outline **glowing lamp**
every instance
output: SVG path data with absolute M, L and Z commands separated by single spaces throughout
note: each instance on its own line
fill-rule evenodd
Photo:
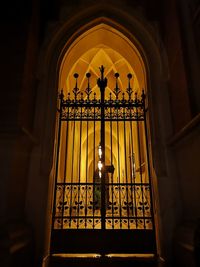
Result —
M 102 156 L 102 150 L 101 145 L 99 145 L 98 149 L 98 153 L 100 160 Z
M 102 162 L 100 160 L 98 163 L 98 168 L 100 172 L 103 166 Z

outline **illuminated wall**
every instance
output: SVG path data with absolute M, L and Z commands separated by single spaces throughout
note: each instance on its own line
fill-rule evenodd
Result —
M 126 37 L 116 30 L 104 24 L 100 24 L 81 35 L 71 46 L 67 51 L 63 59 L 60 70 L 59 87 L 63 91 L 66 98 L 69 94 L 73 98 L 73 91 L 75 84 L 74 73 L 78 73 L 78 87 L 83 94 L 87 86 L 87 79 L 85 75 L 88 71 L 91 75 L 90 83 L 92 91 L 91 98 L 96 94 L 96 99 L 100 99 L 100 91 L 97 85 L 97 80 L 100 74 L 99 68 L 102 64 L 105 68 L 105 75 L 108 80 L 108 85 L 105 92 L 105 98 L 114 97 L 113 89 L 115 88 L 115 75 L 116 71 L 120 74 L 118 83 L 121 90 L 121 94 L 125 93 L 124 97 L 127 98 L 126 90 L 128 85 L 127 74 L 131 73 L 133 76 L 131 83 L 134 93 L 136 92 L 140 95 L 142 89 L 146 89 L 146 76 L 143 61 L 137 49 Z M 98 148 L 100 141 L 100 123 L 97 121 L 95 127 L 93 122 L 75 122 L 77 123 L 70 122 L 63 124 L 62 129 L 59 175 L 60 181 L 88 182 L 92 182 L 95 170 L 96 170 L 98 161 Z M 136 180 L 141 180 L 139 169 L 141 164 L 144 172 L 146 157 L 144 130 L 141 122 L 138 124 L 140 139 L 138 136 L 136 123 L 126 123 L 126 128 L 124 133 L 124 126 L 121 121 L 117 126 L 116 122 L 112 124 L 112 145 L 111 142 L 110 123 L 107 121 L 105 134 L 106 144 L 106 149 L 105 153 L 106 161 L 106 165 L 111 165 L 111 159 L 115 168 L 114 177 L 115 181 L 125 182 L 125 175 L 130 181 L 131 164 L 133 165 L 132 157 L 134 152 L 135 157 L 134 161 L 136 173 Z M 139 159 L 139 155 L 136 151 L 141 150 L 141 159 Z M 147 174 L 143 173 L 143 179 L 147 179 Z M 68 150 L 66 155 L 66 141 L 68 144 Z M 131 142 L 133 142 L 133 148 L 129 147 Z M 126 139 L 126 145 L 124 145 L 124 139 Z M 139 138 L 140 140 L 140 148 L 138 144 Z M 127 155 L 125 158 L 125 149 Z M 111 152 L 111 145 L 112 147 L 112 155 Z

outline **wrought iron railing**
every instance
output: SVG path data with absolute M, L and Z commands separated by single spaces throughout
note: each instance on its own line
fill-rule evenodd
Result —
M 116 86 L 113 91 L 107 99 L 105 99 L 105 89 L 107 85 L 107 80 L 104 76 L 104 68 L 101 66 L 101 77 L 97 82 L 100 89 L 101 96 L 98 100 L 94 91 L 93 97 L 89 82 L 90 74 L 86 74 L 88 81 L 88 86 L 83 93 L 80 91 L 77 84 L 78 74 L 73 75 L 76 80 L 75 87 L 72 91 L 72 97 L 69 92 L 67 98 L 65 98 L 63 92 L 60 93 L 59 118 L 57 146 L 57 152 L 55 176 L 55 187 L 53 217 L 53 230 L 60 229 L 154 229 L 152 198 L 146 123 L 146 107 L 144 90 L 139 98 L 136 92 L 134 95 L 130 83 L 132 76 L 128 73 L 128 86 L 125 92 L 121 92 L 118 85 L 118 74 L 115 75 L 116 81 Z M 98 165 L 98 147 L 102 148 L 101 163 L 103 165 L 101 176 L 97 173 Z M 113 171 L 109 171 L 108 167 L 113 167 Z
M 76 183 L 70 184 L 62 183 L 57 184 L 56 197 L 56 209 L 55 214 L 54 229 L 101 229 L 101 188 L 100 184 L 88 183 L 89 184 L 83 183 L 80 184 Z M 119 184 L 115 183 L 113 184 L 105 184 L 106 196 L 106 217 L 105 219 L 106 229 L 152 229 L 152 216 L 150 206 L 150 187 L 148 183 L 141 184 L 139 183 L 127 184 L 123 183 Z

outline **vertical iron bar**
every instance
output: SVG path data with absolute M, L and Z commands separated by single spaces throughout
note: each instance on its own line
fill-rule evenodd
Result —
M 72 144 L 72 156 L 71 171 L 71 184 L 70 199 L 70 217 L 69 228 L 71 228 L 72 214 L 72 204 L 73 200 L 72 202 L 73 192 L 73 171 L 74 167 L 73 169 L 74 161 L 74 150 L 75 134 L 75 109 L 74 107 L 74 112 L 73 116 L 74 114 L 73 128 L 72 139 L 73 137 Z
M 81 187 L 80 189 L 81 185 L 80 183 L 81 181 L 81 161 L 82 145 L 82 107 L 81 105 L 80 120 L 80 128 L 79 132 L 80 136 L 79 139 L 79 171 L 78 186 L 78 219 L 77 228 L 79 228 L 79 222 L 80 218 L 79 220 L 80 204 L 80 195 Z
M 105 87 L 102 87 L 101 90 L 101 138 L 102 156 L 102 163 L 103 167 L 102 170 L 101 193 L 101 204 L 102 222 L 102 229 L 105 229 L 105 217 L 106 213 L 105 204 L 105 125 L 104 116 L 105 118 L 104 109 L 104 97 Z
M 88 126 L 89 128 L 88 123 L 88 118 L 87 120 L 87 128 L 86 132 L 87 130 L 86 143 L 86 183 L 85 187 L 86 193 L 85 208 L 85 228 L 87 228 L 87 211 L 88 207 L 87 202 L 87 197 L 88 193 L 87 195 L 88 187 L 88 129 L 89 131 Z M 87 108 L 87 118 L 88 116 L 88 106 Z
M 114 198 L 113 178 L 113 171 L 111 174 L 111 187 L 112 201 L 112 205 L 111 203 L 112 207 L 112 229 L 114 229 L 114 206 L 113 204 L 114 200 L 113 196 Z M 110 154 L 111 160 L 111 166 L 113 165 L 113 161 L 112 146 L 112 105 L 110 108 L 110 135 L 111 155 Z M 110 101 L 111 99 L 111 93 L 110 95 Z
M 57 148 L 56 159 L 56 163 L 55 174 L 55 178 L 54 195 L 53 211 L 52 218 L 52 230 L 54 229 L 54 225 L 56 210 L 56 199 L 57 187 L 58 171 L 59 162 L 60 144 L 60 139 L 61 123 L 62 114 L 63 102 L 64 97 L 62 89 L 61 92 L 59 96 L 60 100 L 59 107 L 59 117 L 58 128 L 58 132 L 57 139 L 58 137 L 57 145 L 56 150 Z
M 102 168 L 101 187 L 101 210 L 102 226 L 103 231 L 105 228 L 105 218 L 106 214 L 105 201 L 105 115 L 104 104 L 105 98 L 104 93 L 105 95 L 105 89 L 107 85 L 107 80 L 108 79 L 104 78 L 104 68 L 102 65 L 100 68 L 101 76 L 102 77 L 98 79 L 97 83 L 100 89 L 101 97 L 101 139 L 102 157 L 102 163 L 103 167 Z
M 152 223 L 154 234 L 155 232 L 155 228 L 154 211 L 153 200 L 152 183 L 151 175 L 150 164 L 149 154 L 148 137 L 147 129 L 146 114 L 146 109 L 145 96 L 144 91 L 143 89 L 142 96 L 143 105 L 144 119 L 145 136 L 146 151 L 147 155 L 148 177 L 149 179 L 150 197 L 150 207 L 152 219 Z M 156 241 L 155 244 L 156 246 Z
M 93 230 L 95 227 L 95 222 L 94 224 L 95 218 L 94 219 L 95 215 L 94 217 L 95 209 L 95 202 L 94 204 L 95 198 L 94 200 L 95 186 L 96 186 L 95 183 L 96 183 L 95 178 L 95 153 L 96 148 L 95 143 L 96 143 L 95 136 L 96 125 L 95 124 L 95 105 L 94 107 L 94 114 L 93 129 L 94 130 L 93 137 L 93 177 L 94 175 L 93 180 Z
M 64 210 L 64 206 L 65 192 L 67 175 L 66 174 L 67 168 L 66 164 L 67 165 L 68 149 L 68 134 L 69 122 L 67 119 L 66 132 L 65 146 L 65 150 L 64 165 L 64 177 L 63 192 L 63 196 L 62 203 L 63 201 L 62 212 L 62 230 L 63 228 L 63 220 Z M 68 114 L 69 112 L 69 105 L 68 107 Z
M 123 109 L 124 117 L 123 115 L 124 119 L 123 117 L 124 131 L 124 148 L 125 152 L 124 150 L 125 154 L 125 167 L 126 183 L 126 198 L 127 206 L 126 204 L 127 208 L 128 224 L 128 229 L 130 229 L 129 214 L 129 206 L 128 202 L 129 204 L 128 193 L 128 184 L 127 169 L 127 159 L 126 144 L 126 129 L 125 125 L 126 127 L 125 123 L 126 125 L 125 119 L 126 121 L 125 106 Z
M 67 164 L 66 164 L 68 156 L 68 143 L 69 129 L 69 121 L 67 118 L 67 123 L 66 128 L 67 126 L 66 136 L 66 140 L 65 155 L 65 161 L 64 176 L 64 180 L 65 178 L 64 182 L 66 183 L 67 175 Z M 69 114 L 69 105 L 67 109 L 67 114 Z
M 135 175 L 133 178 L 132 173 L 134 172 L 131 172 L 131 193 L 132 191 L 131 195 L 132 199 L 133 207 L 132 206 L 134 214 L 136 223 L 136 229 L 138 228 L 137 209 L 137 203 L 136 194 L 136 190 Z M 132 163 L 132 158 L 134 154 L 133 136 L 132 121 L 132 119 L 130 122 L 130 137 L 132 154 L 131 155 L 131 165 Z M 131 106 L 130 108 L 130 114 L 131 112 Z M 131 166 L 132 168 L 134 167 L 132 166 Z M 135 209 L 135 213 L 134 211 Z
M 119 149 L 120 151 L 119 146 L 119 125 L 118 114 L 119 110 L 118 112 L 118 106 L 117 108 L 117 137 L 118 153 L 118 182 L 119 198 L 119 206 L 120 222 L 120 230 L 122 227 L 122 217 L 121 202 L 121 188 L 120 183 L 121 179 L 119 178 L 121 178 L 120 171 L 120 153 Z
M 136 106 L 136 110 L 137 124 L 137 132 L 138 148 L 138 152 L 139 164 L 139 168 L 140 178 L 141 186 L 142 202 L 142 209 L 144 222 L 143 226 L 144 224 L 144 229 L 146 229 L 145 217 L 144 202 L 144 196 L 143 189 L 144 191 L 143 185 L 142 170 L 141 163 L 142 165 L 141 158 L 141 154 L 140 137 L 139 120 L 138 106 Z M 137 100 L 137 94 L 136 96 L 136 102 Z
M 118 83 L 119 73 L 115 73 L 116 83 L 116 88 L 115 86 L 114 91 L 116 98 L 117 120 L 117 137 L 118 153 L 118 183 L 119 199 L 119 206 L 120 222 L 120 230 L 122 227 L 122 217 L 121 196 L 121 181 L 120 176 L 121 178 L 120 171 L 120 159 L 119 142 L 119 111 L 120 107 L 118 106 L 119 100 L 118 98 L 121 91 L 118 85 Z

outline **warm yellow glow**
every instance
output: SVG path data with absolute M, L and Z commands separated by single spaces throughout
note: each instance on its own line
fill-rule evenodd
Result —
M 151 259 L 149 258 L 153 258 L 156 256 L 153 254 L 149 254 L 149 253 L 147 254 L 106 254 L 105 257 L 116 258 L 139 258 L 143 259 L 146 258 Z
M 102 176 L 102 168 L 113 165 L 114 169 L 114 173 L 108 173 L 106 177 L 108 183 L 112 181 L 114 183 L 148 183 L 149 179 L 148 175 L 145 132 L 143 122 L 134 123 L 119 121 L 120 122 L 112 121 L 112 132 L 109 120 L 105 122 L 105 166 L 103 166 L 102 161 L 101 135 L 101 121 L 95 122 L 95 128 L 93 121 L 76 121 L 69 121 L 62 124 L 61 133 L 61 139 L 59 163 L 58 174 L 58 182 L 77 183 L 92 183 Z M 120 73 L 119 82 L 119 86 L 122 92 L 125 92 L 128 84 L 127 77 L 128 72 L 132 74 L 131 86 L 134 91 L 140 93 L 143 88 L 146 89 L 146 75 L 143 62 L 139 53 L 135 47 L 128 40 L 128 39 L 116 30 L 107 25 L 101 24 L 86 32 L 78 38 L 71 46 L 64 57 L 61 65 L 59 81 L 59 88 L 62 88 L 66 97 L 69 92 L 73 98 L 73 91 L 75 84 L 73 73 L 79 73 L 78 86 L 81 92 L 84 92 L 87 87 L 87 79 L 85 75 L 88 71 L 91 73 L 91 90 L 96 93 L 96 98 L 100 100 L 100 91 L 97 85 L 97 79 L 99 76 L 99 66 L 105 65 L 105 75 L 108 80 L 108 85 L 105 92 L 105 98 L 109 98 L 115 87 L 115 79 L 114 75 L 116 72 Z M 111 192 L 117 196 L 118 192 L 116 188 L 116 192 Z M 100 210 L 96 210 L 95 214 L 100 214 Z M 64 212 L 69 216 L 69 209 Z M 72 215 L 76 216 L 76 211 L 74 210 Z M 120 225 L 117 225 L 115 229 L 120 229 Z M 116 199 L 119 205 L 121 200 Z M 76 195 L 73 199 L 77 202 Z M 127 197 L 127 203 L 131 200 Z M 101 228 L 100 224 L 95 228 Z M 121 212 L 125 214 L 126 210 Z M 110 226 L 106 226 L 108 230 Z M 140 215 L 138 210 L 138 217 Z
M 87 31 L 77 38 L 75 42 L 70 47 L 64 57 L 60 68 L 59 85 L 59 89 L 63 89 L 65 94 L 67 92 L 71 92 L 74 87 L 74 80 L 73 75 L 75 72 L 79 73 L 79 87 L 81 91 L 85 90 L 87 84 L 87 80 L 84 73 L 90 72 L 92 74 L 91 79 L 92 89 L 96 92 L 98 98 L 99 91 L 96 85 L 96 80 L 99 76 L 99 66 L 104 65 L 105 67 L 105 75 L 109 81 L 108 87 L 106 91 L 106 98 L 114 87 L 115 83 L 114 73 L 116 72 L 120 73 L 119 84 L 122 91 L 125 91 L 127 87 L 127 73 L 132 73 L 133 75 L 132 86 L 134 90 L 139 91 L 146 88 L 146 79 L 144 63 L 136 47 L 125 36 L 115 29 L 103 23 Z
M 52 254 L 53 257 L 69 258 L 100 258 L 101 256 L 100 254 L 90 253 L 81 254 L 79 253 L 67 253 L 69 254 L 61 253 L 55 253 L 57 254 Z
M 98 168 L 101 172 L 103 165 L 100 160 L 98 163 Z
M 103 165 L 101 161 L 102 155 L 102 150 L 101 145 L 99 145 L 98 150 L 99 159 L 98 164 L 99 176 L 100 180 L 102 176 L 102 169 Z
M 101 145 L 99 145 L 98 150 L 99 157 L 101 160 L 102 156 L 102 150 Z
M 100 98 L 100 91 L 96 82 L 99 75 L 99 66 L 105 65 L 105 75 L 108 80 L 108 85 L 105 92 L 105 98 L 109 98 L 110 94 L 115 87 L 115 79 L 114 75 L 116 72 L 120 73 L 119 82 L 119 86 L 122 92 L 125 92 L 127 87 L 127 74 L 132 72 L 131 86 L 136 93 L 146 88 L 146 75 L 143 61 L 136 47 L 128 39 L 128 38 L 115 29 L 107 25 L 102 23 L 87 31 L 77 38 L 75 42 L 70 47 L 64 57 L 60 68 L 59 87 L 63 89 L 65 96 L 69 93 L 73 95 L 72 91 L 75 85 L 75 81 L 73 75 L 75 73 L 79 73 L 78 86 L 83 93 L 87 86 L 87 79 L 85 75 L 88 71 L 91 73 L 91 90 L 96 93 L 96 99 Z M 95 145 L 93 141 L 94 130 L 91 123 L 89 123 L 88 132 L 85 130 L 87 127 L 86 122 L 74 125 L 72 121 L 68 123 L 68 135 L 70 136 L 68 143 L 72 144 L 72 140 L 73 132 L 80 132 L 80 126 L 83 130 L 81 134 L 81 166 L 75 166 L 79 163 L 80 149 L 78 146 L 80 139 L 78 134 L 75 135 L 75 144 L 74 151 L 69 152 L 71 156 L 74 153 L 73 171 L 76 181 L 85 182 L 87 174 L 86 165 L 86 161 L 88 161 L 88 178 L 91 182 L 93 178 L 93 160 L 95 156 L 97 163 L 101 153 L 97 145 L 100 143 L 100 123 L 96 123 L 95 134 Z M 117 128 L 115 122 L 113 125 L 112 138 L 113 145 L 112 149 L 113 165 L 118 166 Z M 133 153 L 129 147 L 129 156 L 132 166 L 132 177 L 137 180 L 139 172 L 139 160 L 137 155 L 133 161 Z M 115 168 L 116 179 L 124 180 L 124 173 L 125 159 L 121 156 L 119 168 Z M 110 155 L 111 147 L 110 141 L 106 143 L 105 159 L 107 164 L 109 161 L 108 155 Z M 70 177 L 71 173 L 72 157 L 70 156 L 67 160 L 68 167 L 65 175 Z M 119 122 L 119 137 L 120 143 L 123 143 L 124 134 L 122 130 L 124 126 Z M 65 139 L 67 127 L 63 125 L 62 130 L 62 147 L 65 148 Z M 132 131 L 133 139 L 137 140 L 137 135 L 136 126 L 132 124 Z M 130 125 L 126 125 L 126 134 L 127 140 L 129 140 L 131 131 Z M 110 131 L 107 124 L 105 135 L 106 140 L 110 140 Z M 120 145 L 120 155 L 124 154 L 124 146 Z M 60 167 L 61 173 L 63 173 L 64 163 L 61 162 Z M 64 159 L 64 148 L 60 158 Z M 138 149 L 137 141 L 133 148 Z M 98 154 L 94 155 L 94 146 L 97 153 Z M 87 144 L 89 149 L 86 156 Z M 123 170 L 120 176 L 119 169 Z M 144 156 L 142 160 L 144 164 Z M 143 133 L 142 127 L 140 127 Z

